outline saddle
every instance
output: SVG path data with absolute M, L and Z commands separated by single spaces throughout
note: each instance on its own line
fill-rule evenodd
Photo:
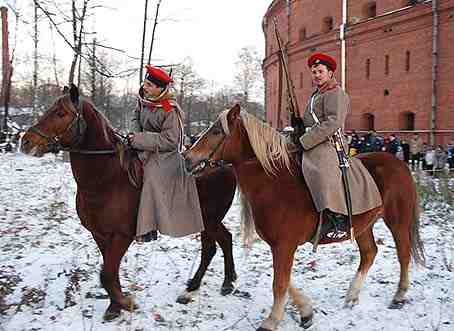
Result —
M 127 172 L 130 183 L 137 189 L 141 189 L 143 182 L 143 176 L 144 174 L 142 161 L 140 159 L 136 150 L 125 144 L 121 142 L 117 142 L 117 148 L 119 152 L 120 160 L 120 164 L 123 170 Z

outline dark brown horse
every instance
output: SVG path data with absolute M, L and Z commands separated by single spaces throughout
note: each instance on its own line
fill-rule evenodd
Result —
M 258 234 L 270 245 L 273 258 L 274 277 L 273 282 L 273 293 L 274 301 L 270 315 L 261 325 L 259 330 L 275 330 L 283 317 L 287 292 L 291 297 L 301 313 L 301 325 L 306 328 L 312 324 L 313 309 L 309 298 L 298 291 L 291 283 L 291 273 L 294 254 L 298 246 L 311 240 L 315 232 L 319 218 L 302 174 L 300 164 L 296 160 L 300 158 L 290 152 L 287 140 L 273 129 L 245 112 L 241 112 L 238 105 L 221 114 L 219 118 L 189 150 L 184 153 L 187 169 L 195 173 L 203 173 L 204 165 L 222 160 L 233 165 L 240 188 L 249 203 L 254 221 L 246 224 L 246 229 L 254 222 Z M 346 296 L 346 305 L 354 305 L 358 303 L 359 293 L 366 275 L 374 260 L 377 250 L 372 230 L 374 224 L 379 217 L 383 217 L 395 240 L 400 267 L 400 281 L 391 306 L 398 307 L 405 302 L 405 295 L 409 286 L 408 271 L 411 255 L 417 263 L 424 264 L 423 246 L 419 236 L 418 203 L 417 194 L 411 174 L 406 164 L 387 153 L 369 153 L 359 157 L 376 182 L 384 202 L 383 206 L 353 217 L 353 226 L 361 258 L 359 267 Z
M 77 186 L 77 195 L 76 200 L 77 212 L 83 224 L 92 234 L 102 254 L 104 262 L 100 275 L 102 285 L 109 295 L 111 302 L 104 316 L 106 320 L 113 319 L 120 314 L 121 309 L 132 310 L 136 307 L 133 301 L 123 294 L 119 280 L 119 268 L 121 260 L 134 238 L 136 230 L 136 220 L 140 191 L 130 184 L 127 173 L 122 169 L 116 147 L 118 140 L 114 131 L 103 116 L 87 101 L 80 99 L 77 87 L 72 86 L 69 94 L 58 98 L 54 104 L 41 118 L 36 125 L 28 129 L 22 140 L 21 149 L 24 153 L 39 157 L 51 151 L 62 149 L 70 150 L 71 167 Z M 220 292 L 225 295 L 233 291 L 233 283 L 236 279 L 232 251 L 232 235 L 221 223 L 232 202 L 236 187 L 236 181 L 232 168 L 220 170 L 211 171 L 208 175 L 197 179 L 197 185 L 205 228 L 201 234 L 202 248 L 200 265 L 195 275 L 187 284 L 186 294 L 192 293 L 200 287 L 201 281 L 216 251 L 216 242 L 220 245 L 224 254 L 225 278 Z M 191 298 L 187 295 L 183 295 L 177 301 L 187 303 Z

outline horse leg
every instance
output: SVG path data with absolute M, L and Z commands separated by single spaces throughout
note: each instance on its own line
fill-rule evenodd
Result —
M 298 289 L 294 287 L 290 281 L 289 288 L 289 294 L 293 302 L 296 306 L 300 313 L 301 317 L 301 321 L 300 326 L 306 329 L 312 326 L 313 320 L 313 313 L 312 300 L 307 296 L 303 293 L 301 293 Z
M 278 325 L 283 318 L 284 310 L 287 297 L 287 291 L 289 286 L 292 267 L 296 246 L 292 247 L 287 244 L 285 245 L 280 245 L 272 247 L 273 263 L 274 276 L 273 281 L 273 306 L 270 314 L 262 323 L 257 331 L 272 331 L 276 330 Z
M 182 304 L 186 304 L 193 300 L 193 298 L 197 291 L 200 287 L 202 279 L 205 274 L 208 267 L 212 259 L 216 253 L 216 243 L 208 234 L 206 230 L 201 233 L 201 242 L 202 246 L 201 257 L 201 261 L 197 271 L 192 279 L 188 281 L 187 287 L 184 293 L 177 298 L 177 302 Z
M 233 292 L 234 288 L 234 283 L 237 279 L 234 264 L 232 246 L 232 235 L 225 227 L 221 222 L 217 228 L 217 230 L 214 234 L 214 238 L 220 246 L 223 252 L 224 258 L 224 273 L 225 277 L 221 289 L 221 294 L 225 296 Z
M 351 307 L 359 303 L 359 294 L 365 279 L 370 268 L 374 261 L 375 257 L 377 253 L 377 248 L 373 234 L 373 225 L 369 225 L 371 226 L 360 235 L 361 236 L 356 237 L 360 252 L 360 263 L 356 274 L 350 285 L 349 289 L 346 296 L 345 303 L 345 307 Z
M 132 298 L 125 297 L 121 289 L 121 286 L 119 280 L 119 268 L 121 260 L 132 241 L 132 238 L 119 235 L 113 235 L 109 244 L 105 249 L 104 259 L 104 265 L 101 274 L 101 283 L 109 295 L 111 302 L 104 315 L 105 320 L 111 320 L 119 316 L 122 309 L 132 311 L 137 308 L 137 307 Z
M 396 247 L 398 259 L 400 264 L 400 279 L 397 290 L 391 303 L 389 308 L 394 309 L 400 309 L 407 301 L 405 296 L 409 286 L 409 267 L 411 255 L 411 225 L 412 213 L 408 211 L 409 215 L 405 215 L 406 208 L 401 208 L 401 214 L 398 218 L 393 215 L 385 215 L 385 223 L 391 231 L 393 236 Z

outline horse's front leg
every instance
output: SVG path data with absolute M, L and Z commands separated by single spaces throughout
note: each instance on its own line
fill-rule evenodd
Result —
M 283 318 L 284 310 L 287 299 L 287 293 L 289 286 L 291 272 L 296 246 L 291 246 L 287 243 L 280 243 L 272 248 L 274 274 L 273 283 L 273 304 L 271 312 L 267 319 L 264 320 L 258 330 L 259 331 L 273 331 L 277 329 L 278 325 Z
M 132 311 L 138 307 L 131 298 L 125 297 L 121 289 L 121 286 L 119 280 L 119 268 L 121 260 L 132 241 L 132 238 L 116 234 L 111 237 L 110 242 L 105 246 L 103 255 L 104 259 L 104 265 L 101 274 L 101 283 L 109 295 L 111 302 L 104 315 L 104 320 L 111 320 L 119 316 L 122 309 Z

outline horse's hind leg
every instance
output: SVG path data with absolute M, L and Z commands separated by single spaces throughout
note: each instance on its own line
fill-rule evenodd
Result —
M 350 285 L 349 289 L 346 296 L 345 302 L 345 306 L 351 307 L 359 303 L 359 294 L 361 290 L 362 286 L 367 275 L 368 271 L 373 263 L 377 252 L 377 246 L 376 246 L 373 234 L 373 225 L 369 225 L 371 226 L 362 233 L 356 239 L 360 252 L 360 263 L 356 274 Z
M 202 247 L 200 264 L 193 278 L 188 281 L 187 287 L 184 293 L 180 295 L 177 299 L 178 303 L 186 304 L 192 301 L 193 297 L 198 289 L 200 288 L 201 282 L 212 259 L 216 253 L 216 242 L 208 235 L 206 231 L 201 232 L 201 243 Z
M 104 320 L 111 320 L 119 316 L 121 309 L 123 309 L 131 311 L 137 308 L 136 304 L 133 302 L 132 298 L 125 297 L 121 289 L 121 286 L 119 280 L 119 269 L 121 260 L 132 241 L 132 238 L 127 237 L 120 235 L 113 235 L 109 243 L 104 247 L 104 265 L 101 274 L 101 282 L 110 297 L 111 302 L 104 315 Z
M 224 258 L 224 274 L 225 276 L 223 284 L 221 288 L 221 295 L 227 295 L 233 292 L 234 288 L 234 282 L 236 281 L 237 277 L 235 270 L 233 257 L 232 246 L 232 235 L 225 227 L 222 223 L 219 223 L 216 231 L 213 235 L 215 239 L 220 246 L 223 252 Z
M 293 247 L 288 244 L 280 244 L 280 245 L 272 247 L 274 276 L 273 281 L 273 306 L 270 314 L 262 323 L 260 327 L 257 331 L 273 331 L 277 329 L 278 325 L 283 318 L 285 305 L 287 298 L 287 292 L 289 287 L 291 272 L 296 246 Z
M 397 291 L 395 294 L 391 304 L 389 307 L 394 309 L 402 307 L 407 301 L 405 296 L 409 286 L 409 267 L 411 256 L 411 223 L 413 215 L 412 211 L 404 205 L 394 209 L 393 213 L 389 212 L 385 212 L 385 223 L 392 233 L 397 250 L 397 254 L 400 265 L 400 279 Z

